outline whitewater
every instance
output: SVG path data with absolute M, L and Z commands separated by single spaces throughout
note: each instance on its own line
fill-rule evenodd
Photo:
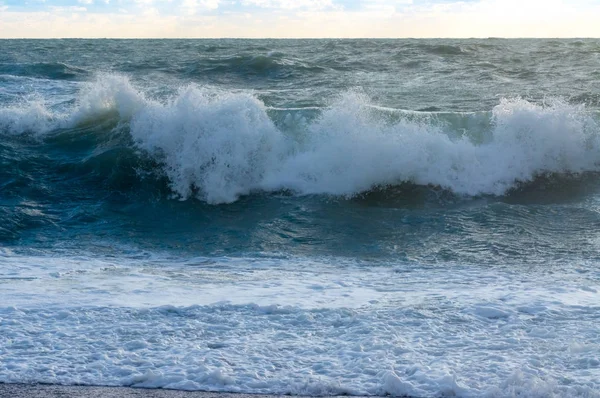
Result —
M 3 110 L 1 123 L 6 130 L 19 134 L 30 132 L 38 135 L 91 123 L 98 119 L 113 117 L 128 128 L 136 147 L 155 158 L 168 178 L 174 194 L 185 200 L 193 196 L 213 204 L 233 202 L 243 195 L 258 191 L 290 191 L 296 194 L 324 194 L 351 196 L 377 188 L 408 183 L 437 186 L 462 195 L 502 195 L 520 183 L 530 182 L 540 175 L 551 173 L 577 173 L 598 171 L 600 126 L 597 113 L 556 100 L 544 105 L 537 105 L 521 99 L 504 99 L 489 112 L 460 113 L 447 116 L 443 113 L 415 112 L 377 107 L 363 94 L 352 92 L 343 93 L 311 121 L 294 110 L 272 109 L 283 128 L 291 133 L 285 134 L 269 116 L 269 108 L 252 94 L 223 92 L 192 85 L 179 88 L 178 93 L 161 102 L 147 99 L 122 76 L 106 75 L 91 84 L 73 109 L 54 114 L 44 103 L 34 102 Z M 479 129 L 465 131 L 463 125 L 481 125 Z
M 0 308 L 0 382 L 162 388 L 167 389 L 323 396 L 335 395 L 501 397 L 600 397 L 600 282 L 598 226 L 600 222 L 600 43 L 596 40 L 487 40 L 8 40 L 0 41 Z

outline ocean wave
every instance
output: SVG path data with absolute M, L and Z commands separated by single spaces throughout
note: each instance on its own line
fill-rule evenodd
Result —
M 465 45 L 437 44 L 433 44 L 421 43 L 421 44 L 414 46 L 418 49 L 426 52 L 431 54 L 445 56 L 464 55 L 478 50 L 478 46 L 468 45 L 470 46 Z
M 31 77 L 52 79 L 63 80 L 69 80 L 80 79 L 88 74 L 88 70 L 58 62 L 37 62 L 35 63 L 8 63 L 0 64 L 0 74 L 5 74 L 9 75 Z
M 196 198 L 211 203 L 229 203 L 254 192 L 286 191 L 298 195 L 322 194 L 349 197 L 374 190 L 405 184 L 436 187 L 460 196 L 506 195 L 523 185 L 549 175 L 571 175 L 600 171 L 600 127 L 597 117 L 583 105 L 572 105 L 560 100 L 553 100 L 541 105 L 521 99 L 503 99 L 489 112 L 462 113 L 442 112 L 417 112 L 378 107 L 364 94 L 353 92 L 341 93 L 327 108 L 303 110 L 269 108 L 253 94 L 227 92 L 195 85 L 181 87 L 177 94 L 164 101 L 148 98 L 124 77 L 105 75 L 89 86 L 69 113 L 55 113 L 39 102 L 0 110 L 0 129 L 6 134 L 32 133 L 46 138 L 80 126 L 98 124 L 100 118 L 113 118 L 107 129 L 126 131 L 133 149 L 128 156 L 143 154 L 153 159 L 157 174 L 166 177 L 173 194 L 182 200 Z
M 312 65 L 302 60 L 291 57 L 286 57 L 283 53 L 271 51 L 264 55 L 250 54 L 244 54 L 231 56 L 208 58 L 204 60 L 199 65 L 194 65 L 187 70 L 187 75 L 192 75 L 210 73 L 224 73 L 233 72 L 238 74 L 255 76 L 260 75 L 291 75 L 297 73 L 304 73 L 308 72 L 315 73 L 326 70 L 322 67 L 317 65 Z

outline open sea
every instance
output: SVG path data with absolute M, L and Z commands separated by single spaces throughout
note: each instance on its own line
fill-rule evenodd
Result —
M 358 395 L 422 397 L 600 397 L 600 40 L 362 40 L 0 40 L 0 383 L 40 383 L 303 395 Z

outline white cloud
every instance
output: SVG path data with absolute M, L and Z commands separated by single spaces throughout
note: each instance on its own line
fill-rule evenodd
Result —
M 194 15 L 198 13 L 203 10 L 214 10 L 218 8 L 220 4 L 221 0 L 183 0 L 180 6 L 184 14 L 189 15 Z
M 87 11 L 87 7 L 77 6 L 67 6 L 63 7 L 57 6 L 51 6 L 50 9 L 52 14 L 74 13 L 83 13 Z
M 136 5 L 148 6 L 153 4 L 154 2 L 154 0 L 133 0 L 133 3 L 138 4 Z M 122 2 L 126 4 L 127 4 L 127 1 L 120 1 Z
M 255 6 L 265 8 L 270 8 L 287 10 L 300 9 L 320 10 L 332 6 L 332 0 L 242 0 L 241 3 L 247 6 Z
M 462 37 L 600 37 L 600 24 L 594 21 L 600 13 L 600 4 L 581 0 L 481 0 L 476 2 L 467 2 L 441 3 L 426 7 L 418 6 L 407 8 L 406 19 L 410 21 L 420 21 L 422 27 L 416 30 L 418 36 L 427 35 L 433 37 L 443 37 L 447 36 Z
M 473 2 L 462 1 L 422 4 L 408 0 L 362 0 L 360 8 L 343 9 L 341 1 L 325 0 L 79 0 L 80 7 L 44 7 L 46 11 L 28 12 L 0 5 L 0 37 L 490 37 L 600 37 L 598 18 L 600 14 L 600 2 L 593 0 L 481 0 Z M 82 6 L 100 3 L 111 4 L 100 12 Z

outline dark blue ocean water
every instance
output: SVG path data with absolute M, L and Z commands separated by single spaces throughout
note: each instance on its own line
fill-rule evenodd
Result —
M 596 40 L 0 40 L 0 333 L 0 381 L 102 384 L 296 394 L 454 395 L 597 396 L 600 348 L 596 325 L 600 308 L 600 235 L 600 41 Z M 184 322 L 169 346 L 163 339 L 169 326 L 164 304 L 196 323 L 224 313 L 214 324 L 237 319 L 227 330 L 208 326 L 193 336 L 186 332 L 200 325 Z M 118 332 L 104 347 L 66 321 L 84 315 L 97 331 L 112 317 Z M 149 316 L 151 338 L 127 329 L 129 320 Z M 190 366 L 181 364 L 178 351 L 199 349 Z M 350 323 L 341 333 L 328 328 L 347 315 Z M 130 350 L 141 362 L 105 353 Z M 62 361 L 73 356 L 83 358 L 80 368 Z M 45 343 L 30 335 L 53 331 Z M 277 366 L 269 358 L 287 355 L 288 361 Z M 73 349 L 59 348 L 63 332 Z M 301 341 L 316 330 L 328 331 Z M 255 311 L 268 317 L 258 323 Z

